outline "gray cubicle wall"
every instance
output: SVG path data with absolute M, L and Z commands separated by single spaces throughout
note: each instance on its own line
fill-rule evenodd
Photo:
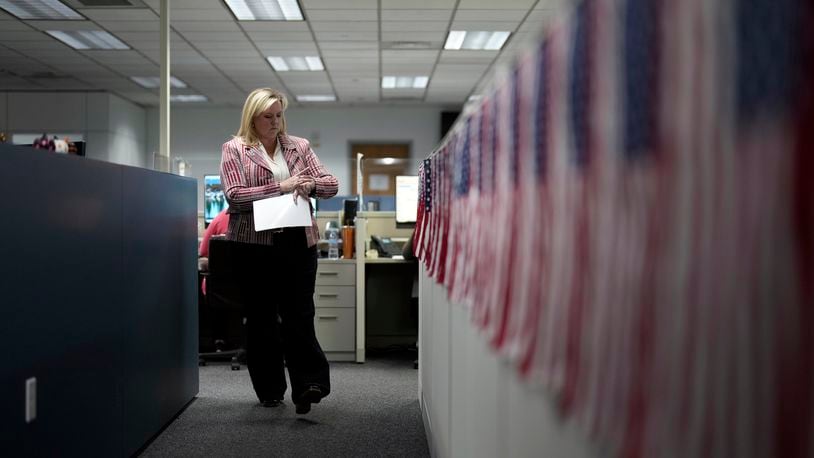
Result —
M 0 348 L 4 349 L 0 373 L 0 445 L 1 454 L 125 456 L 135 453 L 197 395 L 196 184 L 194 180 L 148 170 L 43 152 L 27 148 L 0 145 L 0 314 Z M 31 423 L 25 423 L 25 381 L 31 376 L 37 379 L 37 419 Z

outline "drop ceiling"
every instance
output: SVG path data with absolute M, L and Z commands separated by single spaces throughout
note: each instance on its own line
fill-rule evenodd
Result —
M 305 21 L 238 21 L 222 0 L 171 0 L 171 74 L 188 85 L 184 88 L 172 88 L 172 95 L 203 94 L 209 101 L 197 105 L 240 106 L 250 90 L 259 87 L 281 87 L 294 102 L 296 95 L 335 95 L 336 102 L 322 102 L 318 105 L 426 104 L 458 107 L 483 87 L 492 69 L 501 62 L 510 59 L 527 40 L 535 36 L 573 0 L 299 0 Z M 98 1 L 63 0 L 86 19 L 82 20 L 21 20 L 0 10 L 0 91 L 108 91 L 142 106 L 158 105 L 158 89 L 139 86 L 131 77 L 159 76 L 160 41 L 159 22 L 160 0 L 116 0 L 127 6 L 85 7 Z M 129 50 L 75 50 L 47 34 L 45 30 L 105 30 L 130 46 Z M 511 36 L 500 51 L 443 50 L 449 30 L 511 31 Z M 267 60 L 267 56 L 320 56 L 326 71 L 310 72 L 275 72 Z M 426 88 L 382 89 L 381 78 L 385 76 L 429 76 Z

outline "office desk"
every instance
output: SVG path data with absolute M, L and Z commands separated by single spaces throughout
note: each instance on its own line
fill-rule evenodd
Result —
M 405 348 L 414 346 L 417 340 L 418 330 L 417 298 L 413 298 L 414 285 L 417 279 L 417 263 L 413 261 L 386 259 L 368 259 L 365 263 L 365 318 L 366 322 L 365 337 L 365 345 L 367 349 L 385 349 L 395 347 Z
M 361 363 L 365 361 L 365 356 L 367 328 L 367 300 L 370 293 L 367 288 L 368 268 L 379 271 L 383 269 L 398 268 L 405 269 L 411 267 L 417 270 L 417 262 L 408 260 L 387 258 L 365 258 L 365 249 L 369 237 L 367 231 L 367 212 L 358 212 L 355 229 L 355 241 L 356 283 L 356 362 Z M 413 273 L 407 278 L 402 277 L 403 281 L 412 287 Z M 403 311 L 405 307 L 400 307 L 397 300 L 394 309 Z M 409 302 L 412 295 L 408 292 L 404 299 Z M 374 325 L 383 324 L 374 322 Z

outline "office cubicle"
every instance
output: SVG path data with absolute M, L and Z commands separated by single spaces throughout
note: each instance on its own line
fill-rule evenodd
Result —
M 0 369 L 0 440 L 3 453 L 12 456 L 132 456 L 156 434 L 198 393 L 196 275 L 196 185 L 193 179 L 77 157 L 68 157 L 24 147 L 0 146 L 0 210 L 4 216 L 0 241 L 0 282 L 2 286 L 0 344 L 7 351 Z M 36 379 L 36 419 L 26 419 L 26 387 L 29 379 Z

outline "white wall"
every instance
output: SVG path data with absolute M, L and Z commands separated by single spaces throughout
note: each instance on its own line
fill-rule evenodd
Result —
M 461 457 L 513 457 L 584 458 L 604 456 L 573 423 L 563 421 L 547 393 L 522 383 L 516 375 L 515 368 L 495 356 L 470 322 L 468 311 L 462 306 L 448 303 L 446 290 L 428 277 L 422 265 L 420 287 L 419 396 L 432 456 L 436 458 Z
M 144 109 L 112 94 L 96 92 L 10 92 L 0 94 L 0 131 L 6 132 L 9 137 L 15 133 L 77 133 L 83 135 L 86 142 L 86 156 L 90 158 L 132 166 L 147 167 L 151 166 L 146 149 L 146 113 Z
M 314 149 L 324 164 L 340 181 L 339 194 L 348 194 L 351 188 L 349 182 L 351 178 L 350 142 L 410 142 L 413 158 L 422 158 L 428 155 L 440 140 L 441 107 L 417 107 L 404 106 L 373 108 L 356 107 L 326 108 L 309 108 L 291 107 L 286 113 L 289 134 L 307 138 L 314 143 Z M 171 149 L 173 157 L 181 157 L 191 165 L 191 175 L 199 180 L 199 211 L 202 211 L 202 179 L 204 174 L 219 173 L 221 145 L 235 133 L 239 127 L 241 108 L 208 108 L 200 107 L 180 108 L 173 106 L 171 118 Z M 159 112 L 155 109 L 149 109 L 147 118 L 148 150 L 153 151 L 158 149 Z

